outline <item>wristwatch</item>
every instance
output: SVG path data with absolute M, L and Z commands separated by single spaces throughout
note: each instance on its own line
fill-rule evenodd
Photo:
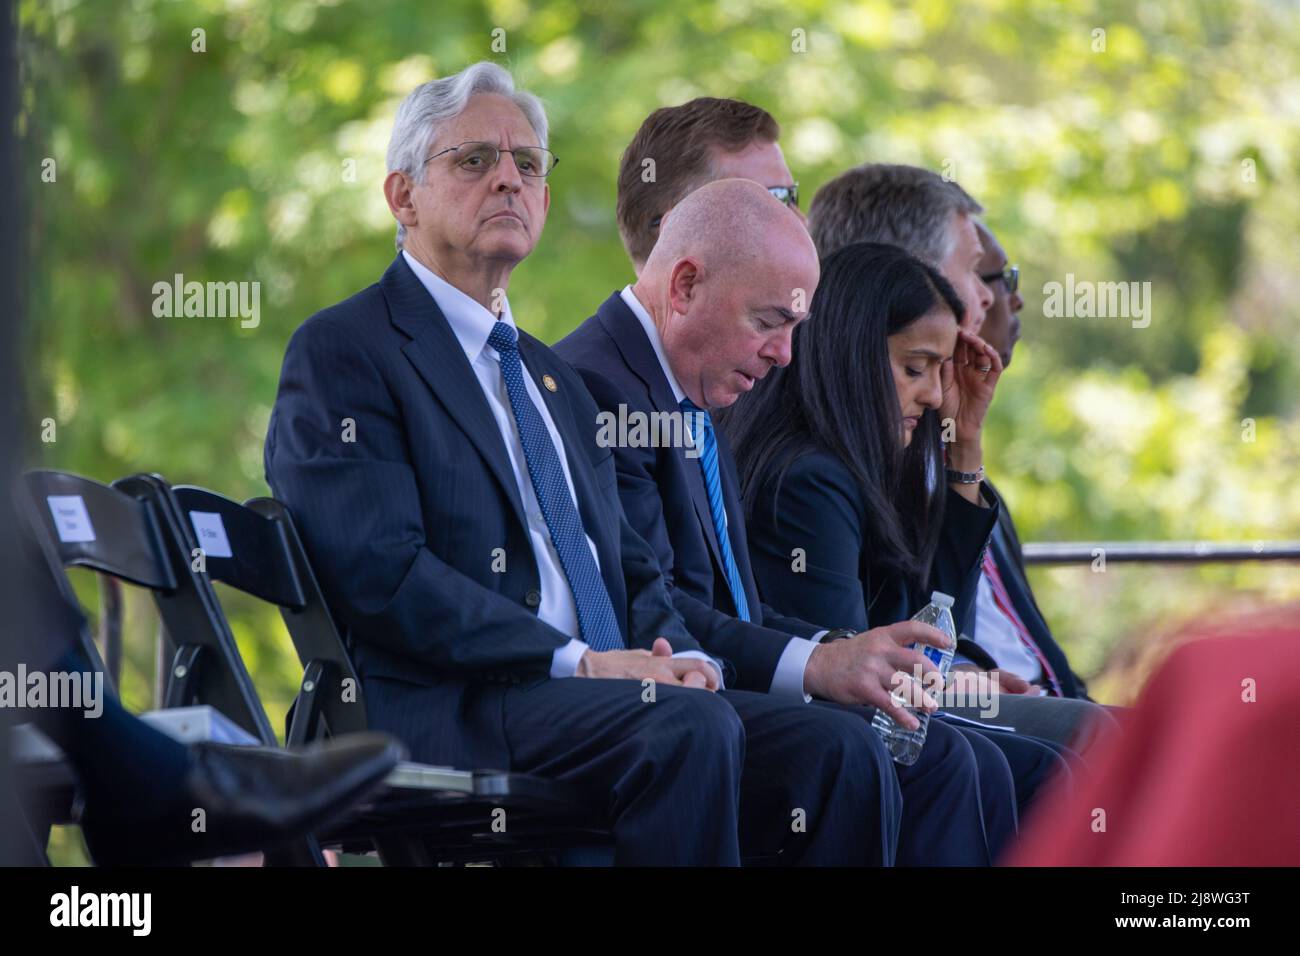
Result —
M 946 480 L 951 483 L 970 484 L 978 484 L 984 479 L 985 473 L 982 464 L 976 472 L 965 472 L 950 468 L 945 468 L 945 472 Z

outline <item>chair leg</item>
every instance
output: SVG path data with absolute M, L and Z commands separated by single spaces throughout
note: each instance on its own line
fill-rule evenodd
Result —
M 383 866 L 417 867 L 428 867 L 436 865 L 437 861 L 425 842 L 415 837 L 376 837 L 374 842 Z
M 188 706 L 194 699 L 198 669 L 203 652 L 203 647 L 196 645 L 184 645 L 179 647 L 173 659 L 171 671 L 167 677 L 165 697 L 163 706 L 166 710 Z
M 264 854 L 264 867 L 323 867 L 327 865 L 318 843 L 314 837 L 307 837 L 269 851 Z

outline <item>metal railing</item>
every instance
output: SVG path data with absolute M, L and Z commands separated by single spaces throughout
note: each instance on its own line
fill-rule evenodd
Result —
M 1029 543 L 1022 546 L 1026 565 L 1054 565 L 1089 564 L 1102 555 L 1107 563 L 1180 563 L 1184 564 L 1235 563 L 1250 561 L 1300 561 L 1300 541 L 1237 543 L 1181 542 L 1067 542 Z M 122 604 L 119 589 L 114 582 L 102 591 L 105 605 L 101 618 L 101 633 L 109 675 L 114 687 L 119 685 L 121 664 L 121 626 Z M 165 682 L 167 665 L 162 650 L 165 645 L 160 626 L 155 678 L 155 693 L 161 695 Z
M 1300 541 L 1283 541 L 1236 543 L 1183 542 L 1075 542 L 1031 543 L 1023 545 L 1025 563 L 1031 565 L 1068 564 L 1089 564 L 1102 555 L 1107 563 L 1233 563 L 1249 561 L 1300 561 Z

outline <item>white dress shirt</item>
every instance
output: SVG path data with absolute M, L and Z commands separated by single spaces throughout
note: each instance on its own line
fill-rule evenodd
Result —
M 784 696 L 801 698 L 807 703 L 813 698 L 804 691 L 805 673 L 808 661 L 818 642 L 828 631 L 819 631 L 812 639 L 791 637 L 779 660 L 768 692 Z M 637 318 L 650 342 L 679 407 L 682 401 L 687 398 L 667 361 L 659 332 L 652 318 L 628 285 L 621 291 L 621 297 Z
M 1042 669 L 1038 660 L 1024 645 L 1015 626 L 996 603 L 988 575 L 981 571 L 978 586 L 975 609 L 976 617 L 975 626 L 976 642 L 995 662 L 1000 669 L 1008 671 L 1031 682 L 1038 682 L 1042 675 Z
M 570 642 L 554 651 L 549 675 L 556 678 L 574 676 L 581 658 L 589 646 L 581 640 L 575 600 L 552 540 L 533 487 L 522 442 L 501 370 L 499 353 L 487 343 L 498 318 L 478 302 L 439 277 L 403 249 L 402 256 L 443 313 L 463 350 L 481 387 L 506 448 L 525 515 L 530 541 L 538 568 L 541 599 L 537 618 L 570 637 Z M 523 375 L 525 390 L 544 423 L 561 465 L 570 497 L 578 507 L 564 444 L 545 403 L 530 373 Z M 500 320 L 517 330 L 507 299 L 503 299 Z M 711 662 L 721 675 L 720 666 L 702 653 L 685 651 L 681 656 L 701 657 Z M 596 548 L 589 536 L 584 536 L 599 570 L 600 563 Z

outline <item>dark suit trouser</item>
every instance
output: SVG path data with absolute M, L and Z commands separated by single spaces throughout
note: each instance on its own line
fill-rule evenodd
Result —
M 745 743 L 743 726 L 733 707 L 713 693 L 684 688 L 655 687 L 655 702 L 645 702 L 640 681 L 569 678 L 541 680 L 508 688 L 500 706 L 509 766 L 493 768 L 530 773 L 571 783 L 611 828 L 615 841 L 614 863 L 628 865 L 739 865 L 738 808 Z M 456 762 L 445 734 L 427 726 L 429 688 L 380 678 L 366 680 L 367 708 L 372 728 L 388 731 L 407 743 L 413 760 L 437 763 Z M 481 728 L 465 727 L 470 735 Z
M 1084 755 L 1098 739 L 1116 730 L 1119 724 L 1106 707 L 1083 699 L 1001 694 L 996 699 L 999 705 L 997 714 L 986 716 L 982 708 L 974 706 L 944 708 L 960 716 L 998 726 L 1013 727 L 1016 733 L 1052 743 L 1060 743 Z
M 1073 777 L 1067 761 L 1073 752 L 1064 746 L 1023 734 L 962 727 L 961 732 L 973 740 L 981 740 L 1001 753 L 1007 762 L 1014 785 L 1014 802 L 1018 818 L 1023 818 L 1037 795 L 1048 782 L 1058 777 Z M 1017 826 L 1002 827 L 996 835 L 991 834 L 990 844 L 994 860 L 1009 846 L 1017 831 Z
M 900 799 L 887 752 L 873 731 L 854 715 L 743 691 L 710 692 L 657 686 L 655 703 L 643 702 L 643 686 L 637 681 L 571 679 L 547 681 L 506 698 L 506 733 L 517 768 L 590 786 L 604 798 L 616 838 L 615 863 L 734 863 L 743 857 L 794 865 L 891 865 L 900 814 Z M 637 731 L 610 750 L 610 735 L 619 739 L 634 726 Z M 611 708 L 620 715 L 612 720 L 602 716 Z M 570 724 L 562 736 L 555 734 L 560 724 Z
M 902 797 L 888 752 L 876 732 L 853 710 L 817 703 L 808 704 L 748 691 L 725 691 L 720 695 L 735 709 L 745 726 L 746 748 L 740 803 L 741 848 L 746 856 L 770 857 L 779 852 L 778 862 L 795 865 L 893 865 L 901 825 Z
M 974 728 L 952 727 L 971 746 L 980 768 L 980 790 L 990 862 L 995 862 L 1001 853 L 1017 837 L 1019 826 L 1019 789 L 1023 775 L 1027 772 L 1023 763 L 1012 760 L 1008 753 L 991 741 L 987 735 Z
M 934 723 L 918 760 L 909 767 L 894 763 L 878 734 L 870 726 L 876 710 L 816 700 L 808 707 L 845 715 L 870 731 L 870 748 L 882 766 L 890 768 L 902 801 L 901 814 L 893 812 L 897 849 L 893 856 L 894 864 L 905 866 L 989 866 L 992 839 L 1009 840 L 1015 833 L 1015 799 L 1010 768 L 998 750 L 975 734 L 975 742 L 945 724 Z M 871 806 L 859 797 L 859 813 L 871 813 Z M 805 766 L 802 773 L 811 773 L 814 768 Z
M 1015 810 L 1011 773 L 1004 758 L 993 747 L 946 724 L 931 720 L 920 756 L 912 766 L 895 765 L 904 800 L 903 825 L 898 854 L 898 865 L 925 866 L 989 866 L 993 858 L 993 844 L 1015 831 Z
M 996 850 L 1014 837 L 1017 827 L 1015 792 L 1012 771 L 1001 751 L 976 732 L 932 720 L 922 752 L 913 766 L 892 763 L 903 803 L 895 863 L 910 866 L 990 866 Z M 849 713 L 869 727 L 877 709 L 818 701 L 814 705 Z
M 655 686 L 655 700 L 647 703 L 639 680 L 551 679 L 509 688 L 501 705 L 511 769 L 571 782 L 604 814 L 614 834 L 616 865 L 736 865 L 744 854 L 800 864 L 876 864 L 892 862 L 899 810 L 898 793 L 885 751 L 864 721 L 823 708 L 788 703 L 765 695 L 734 691 L 715 694 L 693 689 Z M 443 763 L 436 736 L 409 732 L 420 723 L 428 688 L 374 677 L 365 684 L 371 725 L 407 741 L 413 760 Z

